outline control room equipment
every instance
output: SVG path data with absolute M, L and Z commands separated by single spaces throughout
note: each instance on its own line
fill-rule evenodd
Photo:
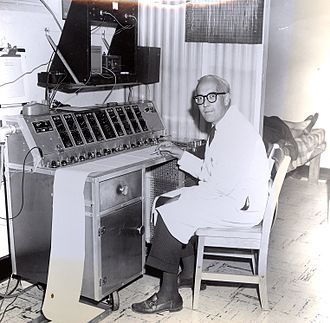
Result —
M 160 58 L 160 48 L 149 47 L 139 47 L 137 42 L 138 8 L 138 1 L 86 1 L 72 0 L 67 13 L 66 19 L 58 45 L 54 45 L 48 34 L 46 36 L 54 51 L 55 55 L 48 72 L 42 72 L 38 74 L 38 86 L 70 93 L 77 91 L 94 91 L 110 89 L 114 84 L 123 86 L 155 83 L 159 81 Z M 105 46 L 105 51 L 100 53 L 100 48 L 92 44 L 92 33 L 96 33 L 99 28 L 115 29 L 111 39 L 107 39 L 105 34 L 100 35 L 101 41 Z
M 8 137 L 8 143 L 6 163 L 7 193 L 8 197 L 10 242 L 13 272 L 24 279 L 33 282 L 46 283 L 50 250 L 52 213 L 52 199 L 54 178 L 56 170 L 63 167 L 69 168 L 82 163 L 96 163 L 101 160 L 112 166 L 106 171 L 93 172 L 87 178 L 84 191 L 85 203 L 85 222 L 86 234 L 84 274 L 81 293 L 82 297 L 97 303 L 116 294 L 119 289 L 143 274 L 145 254 L 145 242 L 150 242 L 152 235 L 152 227 L 150 223 L 150 211 L 154 197 L 170 190 L 195 183 L 193 179 L 178 171 L 175 160 L 168 156 L 163 156 L 154 153 L 156 146 L 165 134 L 164 125 L 152 101 L 143 102 L 111 103 L 107 105 L 49 111 L 39 108 L 40 114 L 29 114 L 30 107 L 24 108 L 21 115 L 4 117 L 4 125 L 15 129 L 14 133 Z M 196 142 L 185 146 L 190 149 L 194 149 L 201 144 Z

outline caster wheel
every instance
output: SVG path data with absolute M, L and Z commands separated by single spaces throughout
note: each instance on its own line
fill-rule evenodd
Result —
M 115 291 L 109 295 L 109 301 L 108 299 L 109 304 L 111 307 L 113 311 L 115 311 L 119 309 L 119 306 L 120 304 L 118 291 Z

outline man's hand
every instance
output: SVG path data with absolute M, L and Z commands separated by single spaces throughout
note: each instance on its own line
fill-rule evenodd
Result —
M 174 157 L 178 159 L 180 159 L 182 156 L 184 151 L 180 148 L 171 142 L 169 141 L 165 141 L 158 145 L 158 146 L 157 150 L 162 154 L 169 154 Z

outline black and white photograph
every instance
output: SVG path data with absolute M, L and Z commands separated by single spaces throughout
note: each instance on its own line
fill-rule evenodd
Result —
M 330 73 L 330 1 L 324 0 L 0 0 L 0 323 L 111 323 L 172 323 L 323 323 L 330 322 L 329 270 L 330 266 L 330 153 L 327 146 L 330 129 L 330 115 L 328 82 Z

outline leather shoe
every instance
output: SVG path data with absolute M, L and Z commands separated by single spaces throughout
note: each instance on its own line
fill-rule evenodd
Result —
M 158 297 L 157 293 L 156 293 L 146 300 L 139 303 L 134 303 L 131 307 L 133 311 L 138 313 L 149 314 L 160 313 L 166 311 L 174 312 L 176 311 L 180 311 L 183 307 L 183 301 L 181 296 L 179 293 L 179 296 L 172 300 L 159 300 Z
M 183 278 L 178 275 L 178 288 L 189 288 L 193 289 L 194 281 L 194 279 L 192 278 Z M 207 285 L 202 281 L 201 280 L 200 290 L 205 290 L 207 287 Z

